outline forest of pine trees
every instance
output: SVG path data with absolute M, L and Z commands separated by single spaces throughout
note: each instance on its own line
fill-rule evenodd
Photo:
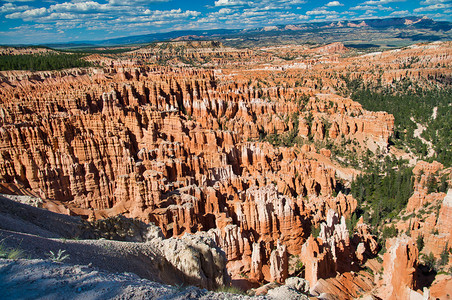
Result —
M 11 55 L 0 55 L 0 71 L 11 70 L 27 70 L 34 71 L 57 70 L 68 68 L 83 67 L 88 67 L 92 64 L 82 59 L 87 54 L 77 53 L 79 54 L 53 53 L 49 54 L 33 54 Z
M 386 219 L 395 217 L 406 205 L 413 192 L 413 178 L 412 168 L 407 166 L 401 161 L 386 159 L 383 172 L 381 172 L 376 168 L 371 170 L 356 177 L 351 186 L 352 195 L 357 199 L 359 206 L 364 213 L 364 220 L 374 226 L 380 225 L 381 221 Z
M 372 111 L 385 111 L 394 115 L 395 119 L 395 130 L 392 142 L 399 147 L 407 145 L 411 151 L 420 156 L 421 159 L 429 161 L 436 160 L 448 167 L 452 166 L 452 121 L 452 110 L 450 106 L 452 97 L 452 88 L 442 89 L 424 90 L 417 88 L 409 90 L 401 86 L 393 90 L 385 89 L 378 90 L 363 88 L 356 88 L 352 94 L 352 99 L 362 104 L 365 109 Z M 421 136 L 432 143 L 435 151 L 436 155 L 430 158 L 426 157 L 428 150 L 427 145 L 422 142 L 419 138 L 414 138 L 413 134 L 417 126 L 411 119 L 412 118 L 427 128 Z M 437 107 L 436 118 L 433 118 L 433 109 Z

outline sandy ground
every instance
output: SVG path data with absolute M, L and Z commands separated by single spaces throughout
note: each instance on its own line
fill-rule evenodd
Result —
M 19 249 L 24 252 L 23 256 L 35 259 L 47 259 L 51 251 L 56 252 L 63 249 L 70 257 L 65 261 L 72 264 L 91 265 L 100 269 L 111 272 L 132 272 L 143 278 L 174 284 L 183 284 L 178 281 L 178 271 L 165 260 L 161 258 L 158 250 L 149 243 L 139 243 L 104 240 L 79 240 L 78 237 L 87 233 L 81 231 L 81 220 L 77 217 L 73 217 L 54 213 L 41 209 L 22 204 L 0 197 L 0 243 L 5 247 L 13 249 Z M 165 272 L 165 279 L 161 275 L 163 269 L 168 270 L 174 269 L 173 272 Z M 173 274 L 173 278 L 167 277 Z
M 433 144 L 429 141 L 425 140 L 421 135 L 427 128 L 421 124 L 416 122 L 414 118 L 412 117 L 409 119 L 414 122 L 417 126 L 417 127 L 414 131 L 413 135 L 415 138 L 419 138 L 421 141 L 423 143 L 427 145 L 428 151 L 427 157 L 432 157 L 435 153 L 435 152 L 433 148 Z M 435 110 L 434 109 L 434 114 L 435 114 Z M 433 116 L 437 117 L 436 116 L 436 115 Z
M 129 273 L 115 274 L 101 271 L 89 266 L 62 264 L 44 260 L 35 259 L 31 260 L 21 259 L 17 261 L 0 259 L 0 299 L 80 299 L 86 300 L 95 299 L 246 299 L 250 297 L 225 293 L 216 293 L 194 287 L 176 286 L 163 285 L 149 280 L 139 278 L 136 274 Z
M 106 240 L 79 240 L 78 237 L 88 233 L 81 230 L 81 220 L 77 217 L 58 214 L 10 200 L 0 196 L 0 247 L 7 249 L 16 249 L 22 251 L 21 259 L 15 260 L 0 259 L 0 299 L 244 299 L 250 297 L 224 293 L 216 293 L 195 287 L 186 287 L 181 280 L 181 272 L 168 262 L 157 247 L 153 246 L 152 242 L 141 243 Z M 55 263 L 49 259 L 50 251 L 57 252 L 61 249 L 70 256 L 62 263 Z M 169 283 L 175 286 L 170 286 L 162 283 Z

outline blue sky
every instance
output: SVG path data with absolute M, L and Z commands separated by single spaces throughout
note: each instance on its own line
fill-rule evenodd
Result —
M 344 0 L 332 1 L 314 0 L 262 0 L 258 1 L 236 0 L 202 0 L 198 1 L 182 0 L 62 0 L 0 0 L 0 44 L 67 42 L 70 41 L 95 40 L 176 30 L 195 29 L 240 28 L 251 28 L 282 24 L 294 24 L 315 21 L 349 20 L 380 17 L 394 17 L 414 15 L 427 16 L 437 20 L 445 20 L 452 21 L 452 0 L 364 0 L 360 1 Z

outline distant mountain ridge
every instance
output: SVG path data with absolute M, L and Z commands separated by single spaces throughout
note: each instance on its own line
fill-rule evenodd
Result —
M 452 22 L 442 21 L 435 21 L 426 17 L 405 17 L 401 18 L 367 19 L 360 20 L 305 23 L 262 27 L 251 29 L 224 29 L 202 30 L 193 30 L 175 31 L 142 35 L 138 35 L 97 41 L 85 41 L 69 43 L 55 44 L 45 44 L 45 46 L 60 48 L 71 47 L 104 46 L 116 46 L 132 44 L 142 44 L 160 41 L 183 40 L 198 40 L 209 39 L 224 40 L 238 38 L 246 39 L 261 38 L 272 36 L 285 35 L 303 40 L 306 35 L 315 35 L 320 33 L 325 34 L 334 35 L 336 31 L 342 31 L 347 29 L 354 30 L 370 30 L 375 33 L 375 29 L 386 35 L 408 40 L 413 35 L 415 41 L 425 41 L 444 40 L 452 39 Z M 345 37 L 336 39 L 336 41 L 346 41 Z M 324 40 L 328 38 L 327 36 L 319 40 Z

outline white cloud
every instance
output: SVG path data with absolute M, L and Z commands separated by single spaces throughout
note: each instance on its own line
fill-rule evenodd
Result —
M 438 4 L 448 2 L 451 0 L 424 0 L 426 1 L 421 1 L 420 4 L 423 5 L 429 5 Z
M 411 13 L 407 10 L 403 10 L 401 11 L 395 11 L 390 14 L 390 15 L 395 16 L 406 16 L 410 14 Z
M 189 10 L 184 11 L 180 9 L 164 10 L 151 10 L 139 5 L 135 6 L 124 6 L 112 5 L 108 3 L 103 4 L 93 1 L 80 1 L 74 0 L 71 2 L 66 2 L 52 5 L 47 8 L 43 7 L 7 14 L 5 17 L 9 19 L 20 19 L 33 22 L 40 24 L 47 24 L 53 26 L 55 31 L 63 30 L 71 30 L 75 28 L 94 31 L 104 31 L 103 36 L 107 37 L 107 33 L 111 33 L 116 35 L 120 32 L 125 33 L 129 33 L 133 32 L 131 28 L 160 27 L 164 25 L 170 27 L 179 24 L 185 23 L 194 18 L 198 17 L 201 13 L 197 11 Z M 124 1 L 130 4 L 130 0 Z
M 365 2 L 362 4 L 369 5 L 378 5 L 391 3 L 398 2 L 403 2 L 406 0 L 370 0 Z
M 308 11 L 307 10 L 306 15 L 329 15 L 336 14 L 338 13 L 334 11 L 330 11 L 323 9 L 313 9 L 315 10 Z
M 343 4 L 338 1 L 332 1 L 326 4 L 327 7 L 332 7 L 343 6 Z
M 37 8 L 26 10 L 22 12 L 16 12 L 5 16 L 6 18 L 13 19 L 20 19 L 29 20 L 46 15 L 47 9 L 43 7 L 44 8 Z
M 15 4 L 9 3 L 5 3 L 4 5 L 0 7 L 0 13 L 9 13 L 13 12 L 22 11 L 29 9 L 30 7 L 26 5 L 22 6 L 16 6 Z
M 291 0 L 287 1 L 281 1 L 283 2 L 290 5 L 301 4 L 306 4 L 307 2 L 303 0 Z
M 230 14 L 234 12 L 232 9 L 228 8 L 221 8 L 218 12 L 218 14 Z
M 359 6 L 351 7 L 350 10 L 374 10 L 387 11 L 391 11 L 394 10 L 390 7 L 386 7 L 381 5 L 376 6 L 366 5 L 357 5 Z
M 452 4 L 433 4 L 435 5 L 430 5 L 425 7 L 417 8 L 412 11 L 416 12 L 423 12 L 427 11 L 442 10 L 452 7 Z
M 130 6 L 143 5 L 152 3 L 163 2 L 168 2 L 171 0 L 108 0 L 108 2 L 110 5 L 121 6 Z
M 97 2 L 91 1 L 87 1 L 85 2 L 81 2 L 73 3 L 67 2 L 59 4 L 51 5 L 49 9 L 49 11 L 58 12 L 73 12 L 84 13 L 97 12 L 108 11 L 112 10 L 112 7 L 111 7 L 106 4 L 101 4 Z
M 215 2 L 215 6 L 232 6 L 243 5 L 247 3 L 245 1 L 237 0 L 218 0 L 216 1 Z

